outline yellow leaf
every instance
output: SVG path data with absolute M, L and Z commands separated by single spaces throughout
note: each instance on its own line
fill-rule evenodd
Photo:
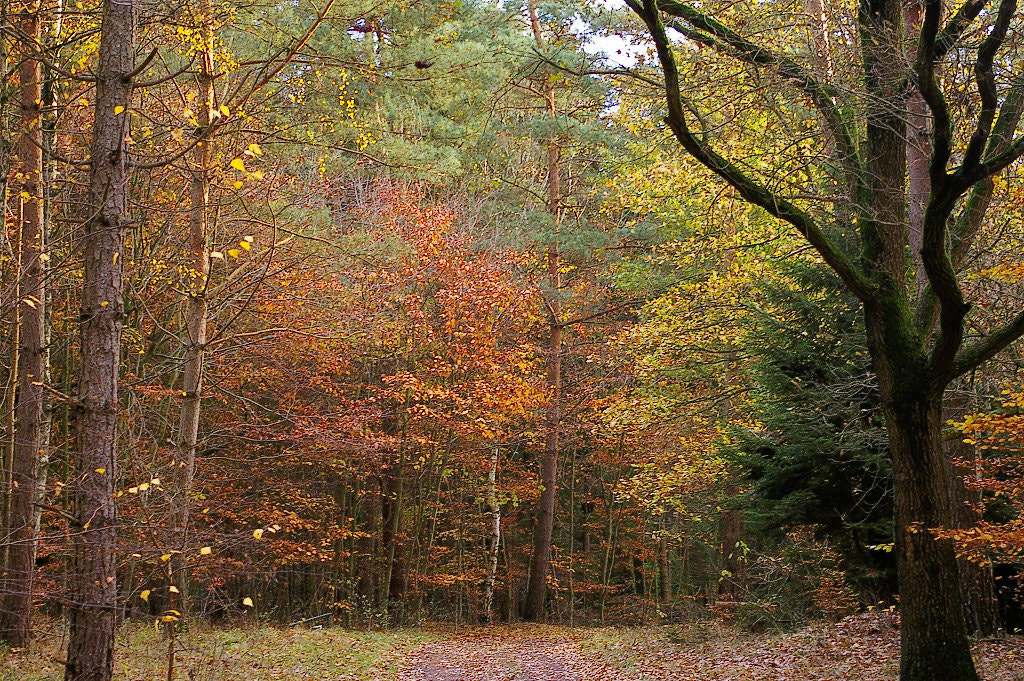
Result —
M 212 554 L 212 548 L 208 546 L 200 548 L 200 555 L 208 555 Z
M 202 514 L 207 514 L 210 510 L 210 508 L 209 507 L 202 509 Z
M 38 256 L 40 260 L 45 262 L 50 260 L 50 256 L 46 253 L 42 253 Z
M 239 242 L 239 246 L 243 249 L 247 251 L 251 250 L 251 243 L 248 241 L 242 240 L 244 241 Z
M 245 597 L 242 601 L 242 605 L 248 607 L 254 607 L 254 603 L 250 597 Z
M 115 106 L 114 111 L 115 115 L 118 115 L 122 113 L 125 109 L 125 107 L 118 105 L 119 106 Z
M 241 251 L 238 249 L 228 249 L 227 254 L 233 258 L 237 258 L 239 256 Z
M 110 305 L 109 301 L 102 301 L 100 304 L 101 307 L 106 307 Z
M 230 116 L 230 112 L 229 108 L 225 105 L 221 105 L 219 108 L 220 113 L 224 115 L 226 117 Z
M 172 615 L 165 615 L 160 618 L 160 622 L 169 623 L 175 622 L 179 619 Z
M 241 181 L 236 181 L 231 185 L 236 189 L 240 189 L 245 184 Z
M 253 536 L 256 540 L 260 540 L 262 538 L 264 530 L 262 529 L 257 529 L 253 531 Z
M 171 554 L 163 554 L 161 557 L 161 562 L 165 562 L 169 560 L 171 556 Z
M 154 622 L 154 630 L 158 632 L 159 632 L 159 624 L 160 620 L 159 619 L 155 619 Z
M 254 155 L 261 155 L 263 152 L 259 145 L 257 143 L 253 143 L 248 146 L 248 150 Z
M 151 592 L 151 590 L 148 589 L 144 590 L 140 593 L 140 598 L 144 601 L 148 603 L 148 599 Z
M 172 593 L 180 593 L 179 589 L 176 586 L 172 585 L 170 586 L 169 587 L 169 591 Z
M 230 162 L 230 166 L 238 171 L 245 172 L 246 169 L 243 161 L 239 158 L 235 158 Z
M 103 474 L 105 474 L 106 470 L 105 468 L 97 468 L 96 467 L 95 472 L 102 475 Z

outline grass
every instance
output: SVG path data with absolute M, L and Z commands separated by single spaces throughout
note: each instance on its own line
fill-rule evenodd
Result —
M 404 657 L 408 652 L 434 639 L 435 635 L 423 630 L 354 632 L 337 628 L 309 630 L 257 625 L 229 628 L 214 628 L 200 624 L 175 637 L 176 681 L 273 681 L 292 679 L 351 681 L 396 679 Z M 130 623 L 122 627 L 117 641 L 114 678 L 118 681 L 151 681 L 166 679 L 169 640 L 164 633 L 157 633 L 151 626 Z M 43 627 L 29 650 L 0 654 L 0 681 L 59 681 L 63 679 L 62 658 L 67 636 L 55 622 Z

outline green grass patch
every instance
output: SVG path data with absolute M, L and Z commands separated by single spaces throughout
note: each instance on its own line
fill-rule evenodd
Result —
M 352 681 L 396 679 L 408 653 L 435 638 L 430 632 L 417 629 L 366 632 L 348 631 L 338 628 L 313 630 L 302 628 L 292 629 L 262 625 L 228 628 L 216 628 L 198 624 L 176 636 L 174 649 L 175 679 L 198 681 L 277 681 L 285 679 Z M 166 679 L 170 639 L 164 633 L 154 631 L 152 625 L 130 624 L 123 626 L 117 641 L 114 678 L 119 681 L 149 681 Z M 41 628 L 32 646 L 28 650 L 0 652 L 0 681 L 61 681 L 67 634 L 55 625 Z

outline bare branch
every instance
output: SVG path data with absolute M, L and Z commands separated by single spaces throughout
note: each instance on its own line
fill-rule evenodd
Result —
M 1020 311 L 1012 321 L 984 338 L 961 349 L 957 356 L 953 367 L 955 377 L 967 373 L 993 357 L 1024 335 L 1024 311 Z

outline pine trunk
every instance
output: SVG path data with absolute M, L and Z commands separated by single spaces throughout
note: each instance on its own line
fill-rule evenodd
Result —
M 15 421 L 8 528 L 9 545 L 7 559 L 4 607 L 0 615 L 0 635 L 13 647 L 25 647 L 29 642 L 36 549 L 36 504 L 39 494 L 46 350 L 45 309 L 46 305 L 43 215 L 43 164 L 41 122 L 41 89 L 42 71 L 37 52 L 40 18 L 38 10 L 26 6 L 20 18 L 24 59 L 20 65 L 22 129 L 18 149 L 22 178 L 19 268 L 20 284 L 18 311 L 21 319 L 15 397 L 14 401 Z
M 102 19 L 90 170 L 90 216 L 84 226 L 83 247 L 84 266 L 80 321 L 81 365 L 79 388 L 77 448 L 74 454 L 75 481 L 73 499 L 76 526 L 72 528 L 74 570 L 68 607 L 70 627 L 65 681 L 109 681 L 113 671 L 114 628 L 117 603 L 116 566 L 116 508 L 118 396 L 121 333 L 123 324 L 123 237 L 127 224 L 128 152 L 126 141 L 130 126 L 131 81 L 135 62 L 136 14 L 133 0 L 105 0 Z

